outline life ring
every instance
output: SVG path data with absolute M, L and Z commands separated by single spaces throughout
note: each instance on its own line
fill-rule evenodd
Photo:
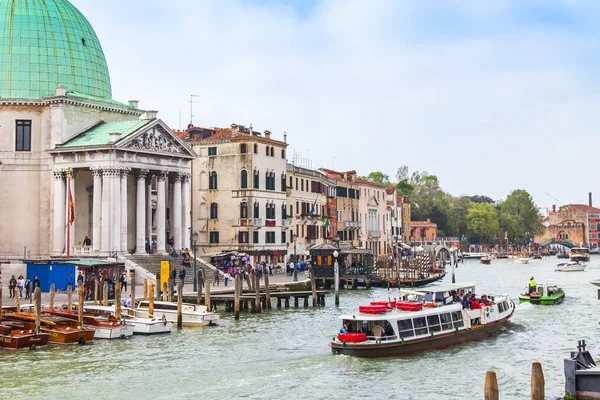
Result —
M 537 292 L 532 292 L 531 295 L 539 295 L 542 293 L 535 291 Z
M 437 307 L 436 303 L 432 302 L 429 302 L 422 304 L 426 307 L 430 307 L 432 308 Z

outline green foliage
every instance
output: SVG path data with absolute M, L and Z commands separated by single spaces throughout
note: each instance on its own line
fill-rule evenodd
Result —
M 371 172 L 365 177 L 360 177 L 367 180 L 368 180 L 372 182 L 389 185 L 390 184 L 391 184 L 389 180 L 389 176 L 379 171 L 374 171 L 376 172 Z
M 473 196 L 468 196 L 469 199 L 473 202 L 479 203 L 483 203 L 494 204 L 495 202 L 494 200 L 487 196 L 483 195 L 475 195 Z
M 509 194 L 506 200 L 499 205 L 499 217 L 501 229 L 508 233 L 509 240 L 513 242 L 517 241 L 522 242 L 527 236 L 532 237 L 538 232 L 543 229 L 542 219 L 538 209 L 534 203 L 530 194 L 524 190 L 515 190 Z
M 470 238 L 481 243 L 487 243 L 491 240 L 493 236 L 497 234 L 499 229 L 498 213 L 493 205 L 486 203 L 472 203 L 469 209 L 466 217 L 467 227 L 467 231 Z
M 406 196 L 410 197 L 412 194 L 414 190 L 414 185 L 410 184 L 407 179 L 405 179 L 400 181 L 396 184 L 396 187 L 398 195 Z
M 446 231 L 449 236 L 460 237 L 467 232 L 467 221 L 466 219 L 468 211 L 472 203 L 470 197 L 465 196 L 455 197 L 448 194 L 448 203 Z

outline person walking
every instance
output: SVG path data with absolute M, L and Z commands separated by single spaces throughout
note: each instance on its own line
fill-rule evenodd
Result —
M 17 286 L 17 281 L 14 274 L 13 274 L 9 282 L 9 290 L 10 298 L 14 298 L 15 290 L 15 289 Z
M 40 283 L 38 276 L 34 276 L 33 285 L 34 290 L 39 287 L 40 288 L 41 288 Z
M 82 271 L 79 271 L 79 275 L 77 277 L 77 287 L 79 287 L 83 286 L 84 282 L 84 277 Z
M 219 270 L 217 269 L 215 269 L 214 274 L 214 279 L 213 286 L 219 286 L 220 276 Z
M 230 276 L 228 272 L 225 272 L 224 275 L 224 283 L 225 287 L 227 287 L 229 278 L 230 278 Z
M 30 293 L 31 281 L 29 277 L 27 277 L 25 281 L 25 292 L 26 294 L 25 299 L 29 299 L 30 297 Z
M 17 281 L 17 286 L 19 290 L 19 297 L 22 298 L 23 298 L 23 294 L 22 294 L 25 283 L 25 281 L 23 275 L 20 275 Z

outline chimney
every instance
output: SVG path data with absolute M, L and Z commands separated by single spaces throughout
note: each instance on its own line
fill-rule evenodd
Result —
M 231 124 L 232 136 L 233 137 L 237 137 L 238 131 L 239 128 L 237 124 Z
M 137 100 L 129 100 L 128 102 L 129 106 L 135 109 L 138 109 L 139 101 Z
M 288 144 L 287 143 L 287 134 L 285 131 L 283 136 L 284 138 L 284 143 Z
M 271 137 L 271 132 L 269 130 L 265 130 L 264 132 L 265 138 L 270 139 Z
M 145 119 L 149 120 L 156 119 L 157 117 L 158 111 L 154 110 L 147 110 L 145 114 Z
M 428 218 L 426 219 L 427 223 L 431 223 L 431 222 L 430 218 Z
M 66 96 L 67 90 L 65 86 L 62 85 L 58 85 L 56 89 L 56 96 Z
M 589 206 L 592 207 L 592 192 L 589 192 Z
M 115 143 L 120 139 L 121 135 L 121 133 L 117 132 L 110 132 L 109 135 L 111 143 Z
M 556 211 L 556 205 L 552 205 L 552 212 L 555 213 Z

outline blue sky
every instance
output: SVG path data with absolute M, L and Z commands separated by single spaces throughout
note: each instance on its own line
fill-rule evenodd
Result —
M 319 1 L 232 0 L 228 1 L 163 0 L 71 0 L 91 22 L 103 46 L 108 61 L 115 100 L 140 99 L 140 107 L 160 110 L 159 116 L 175 129 L 189 122 L 189 94 L 198 94 L 193 123 L 203 126 L 227 126 L 234 122 L 273 132 L 279 138 L 287 131 L 291 156 L 295 152 L 312 160 L 312 165 L 346 170 L 355 169 L 362 175 L 379 169 L 393 177 L 401 164 L 438 175 L 443 188 L 453 194 L 482 194 L 501 200 L 513 189 L 527 189 L 542 208 L 556 203 L 547 193 L 561 203 L 587 202 L 587 192 L 595 192 L 600 204 L 600 185 L 596 179 L 597 111 L 600 106 L 598 72 L 598 19 L 600 3 L 574 0 L 521 1 L 497 0 L 460 1 L 341 0 Z

